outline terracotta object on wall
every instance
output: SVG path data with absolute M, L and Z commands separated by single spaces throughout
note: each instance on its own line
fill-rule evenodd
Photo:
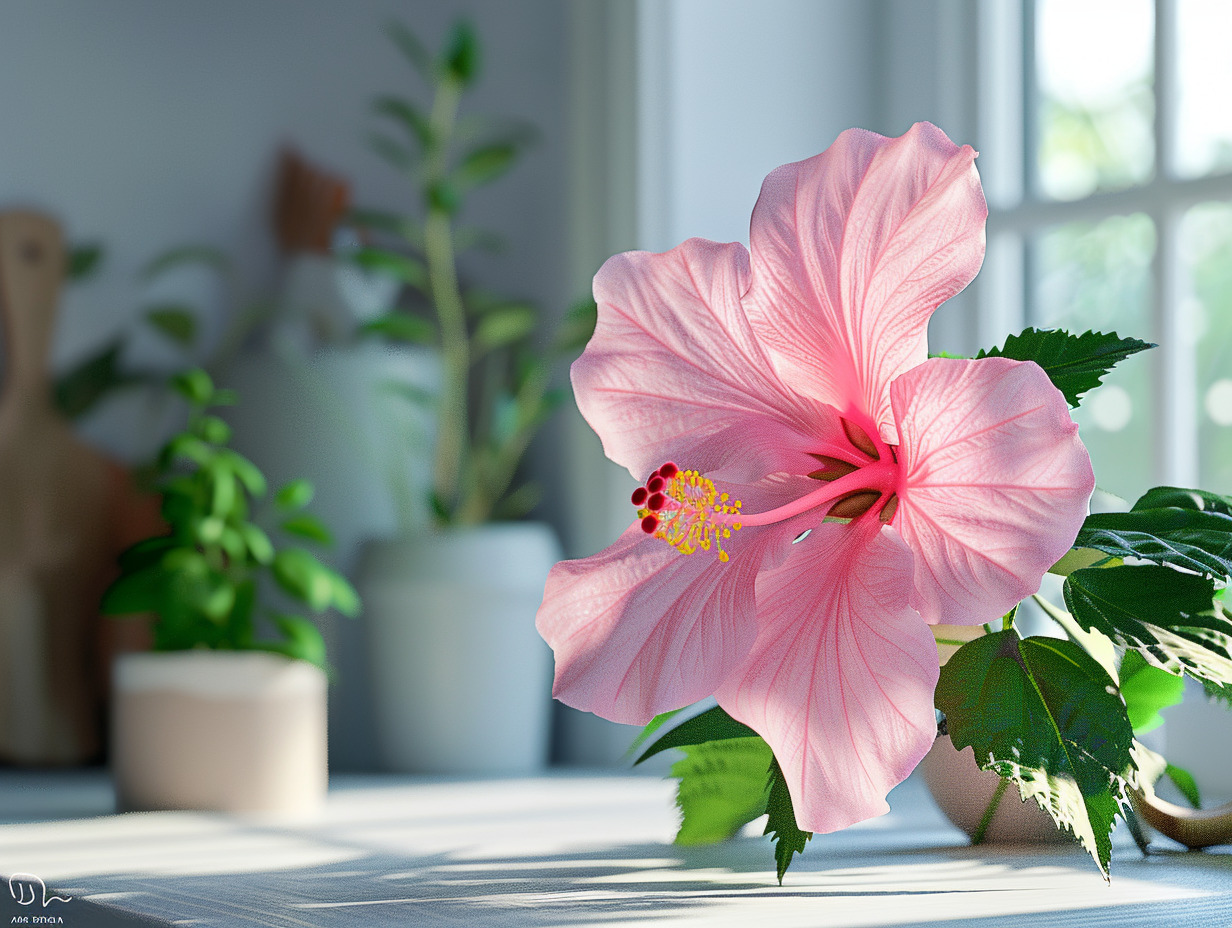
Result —
M 28 764 L 78 763 L 100 754 L 102 723 L 98 652 L 98 602 L 112 572 L 121 541 L 117 536 L 117 488 L 128 489 L 115 464 L 79 440 L 53 406 L 48 361 L 56 304 L 66 260 L 61 233 L 54 220 L 34 212 L 0 212 L 0 314 L 3 318 L 5 359 L 3 388 L 0 394 L 0 761 Z

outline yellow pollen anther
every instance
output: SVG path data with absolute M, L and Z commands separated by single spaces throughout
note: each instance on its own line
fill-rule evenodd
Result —
M 739 500 L 729 502 L 729 493 L 719 493 L 713 482 L 695 470 L 678 470 L 672 465 L 666 465 L 661 470 L 667 472 L 667 477 L 657 471 L 647 482 L 647 493 L 642 497 L 640 489 L 634 499 L 647 503 L 637 509 L 644 529 L 686 555 L 714 549 L 720 562 L 728 562 L 729 556 L 721 543 L 741 528 L 741 523 L 732 519 L 739 516 L 742 504 Z

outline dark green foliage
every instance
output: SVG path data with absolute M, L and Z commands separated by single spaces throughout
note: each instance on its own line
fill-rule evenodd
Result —
M 1185 672 L 1199 679 L 1224 685 L 1232 684 L 1232 620 L 1224 613 L 1213 581 L 1203 576 L 1181 572 L 1153 564 L 1081 569 L 1066 578 L 1063 595 L 1071 615 L 1084 628 L 1097 630 L 1120 645 L 1138 650 L 1147 662 L 1173 673 Z
M 443 62 L 445 74 L 451 79 L 465 86 L 474 82 L 480 70 L 481 56 L 478 39 L 473 28 L 469 22 L 462 20 L 455 24 L 447 44 Z
M 103 256 L 103 250 L 101 245 L 96 242 L 71 247 L 68 254 L 65 275 L 70 282 L 76 282 L 87 279 L 97 271 Z
M 656 739 L 636 760 L 637 764 L 671 747 L 682 751 L 685 757 L 673 765 L 670 775 L 678 779 L 677 805 L 683 815 L 676 842 L 689 845 L 714 843 L 734 836 L 746 824 L 763 814 L 770 816 L 763 834 L 772 836 L 780 885 L 794 855 L 802 852 L 811 834 L 798 828 L 785 778 L 769 747 L 754 730 L 730 717 L 721 707 L 715 706 L 687 719 Z M 657 715 L 644 729 L 629 750 L 634 753 L 683 709 Z
M 1122 338 L 1114 333 L 1100 333 L 1089 331 L 1081 335 L 1074 335 L 1061 330 L 1040 330 L 1030 327 L 1018 335 L 1010 336 L 1002 347 L 979 351 L 977 358 L 1002 356 L 1016 360 L 1033 361 L 1043 368 L 1054 384 L 1063 394 L 1071 407 L 1078 406 L 1082 395 L 1100 384 L 1103 376 L 1117 364 L 1132 354 L 1156 346 L 1133 338 Z
M 1182 508 L 1178 506 L 1160 506 L 1152 508 L 1136 508 L 1131 512 L 1093 514 L 1087 517 L 1074 543 L 1076 547 L 1097 549 L 1115 557 L 1134 557 L 1180 568 L 1218 579 L 1232 576 L 1232 515 L 1210 509 Z
M 758 737 L 755 731 L 732 718 L 718 705 L 686 720 L 672 728 L 659 738 L 636 759 L 636 765 L 667 749 L 694 745 L 728 739 L 741 739 Z
M 414 214 L 403 216 L 383 210 L 354 210 L 351 217 L 374 243 L 351 256 L 364 269 L 392 276 L 412 290 L 409 302 L 364 325 L 359 333 L 439 347 L 444 368 L 439 396 L 434 398 L 436 450 L 429 507 L 437 524 L 470 524 L 525 515 L 541 497 L 536 487 L 518 481 L 518 471 L 533 436 L 560 402 L 560 394 L 552 389 L 551 357 L 537 344 L 541 320 L 537 307 L 523 300 L 493 298 L 464 286 L 458 271 L 458 256 L 469 247 L 491 249 L 496 237 L 482 231 L 457 229 L 456 222 L 474 189 L 500 179 L 513 170 L 536 134 L 527 127 L 473 115 L 460 124 L 457 111 L 478 78 L 482 56 L 479 38 L 469 21 L 457 23 L 434 56 L 405 26 L 391 25 L 388 35 L 426 83 L 422 100 L 385 94 L 373 102 L 374 111 L 392 131 L 372 138 L 373 149 L 413 185 Z M 574 354 L 594 329 L 594 314 L 570 316 L 568 338 L 553 340 L 553 348 Z
M 777 759 L 772 759 L 769 775 L 769 786 L 766 805 L 768 820 L 763 834 L 770 835 L 775 845 L 775 855 L 778 880 L 781 886 L 785 874 L 795 854 L 803 853 L 806 844 L 812 838 L 812 833 L 801 830 L 797 824 L 789 791 Z
M 945 714 L 950 738 L 956 748 L 972 746 L 978 764 L 1016 782 L 1023 799 L 1032 798 L 1089 851 L 1106 877 L 1111 850 L 1110 831 L 1124 800 L 1124 773 L 1134 768 L 1131 752 L 1134 736 L 1121 697 L 1106 670 L 1074 642 L 1036 637 L 1023 639 L 1012 629 L 981 637 L 963 646 L 943 667 L 936 692 L 936 706 Z
M 226 423 L 204 411 L 221 397 L 206 373 L 195 369 L 175 377 L 174 385 L 193 407 L 188 429 L 169 440 L 159 457 L 162 510 L 170 534 L 138 542 L 120 556 L 121 575 L 103 596 L 102 611 L 109 615 L 153 613 L 156 650 L 175 650 L 195 648 L 272 651 L 325 666 L 324 642 L 314 623 L 305 618 L 265 607 L 260 611 L 278 636 L 266 639 L 258 626 L 257 582 L 268 571 L 292 599 L 316 614 L 333 608 L 350 616 L 359 612 L 359 598 L 348 582 L 303 548 L 276 549 L 264 531 L 251 521 L 251 510 L 267 492 L 263 474 L 250 462 L 226 446 L 231 432 Z M 277 506 L 288 514 L 282 523 L 283 531 L 320 541 L 329 539 L 324 525 L 301 508 L 311 500 L 312 487 L 304 481 L 293 481 L 277 493 Z
M 1202 490 L 1164 486 L 1160 486 L 1147 491 L 1133 506 L 1133 511 L 1158 509 L 1168 507 L 1220 513 L 1224 515 L 1232 515 L 1232 498 Z

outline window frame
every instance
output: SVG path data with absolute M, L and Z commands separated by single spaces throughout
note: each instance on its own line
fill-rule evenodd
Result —
M 1035 159 L 1036 137 L 1035 35 L 1036 0 L 993 0 L 977 5 L 979 37 L 975 62 L 977 94 L 977 137 L 987 153 L 979 160 L 989 202 L 988 258 L 976 292 L 980 311 L 974 325 L 982 344 L 992 344 L 1030 324 L 1029 246 L 1033 235 L 1070 222 L 1098 222 L 1110 217 L 1142 213 L 1154 222 L 1157 245 L 1152 261 L 1151 332 L 1124 332 L 1159 343 L 1149 359 L 1153 366 L 1152 466 L 1154 483 L 1193 486 L 1199 482 L 1198 412 L 1193 307 L 1179 242 L 1183 217 L 1190 207 L 1208 201 L 1232 201 L 1232 171 L 1186 179 L 1174 169 L 1178 87 L 1177 0 L 1154 0 L 1154 174 L 1145 184 L 1066 201 L 1049 200 L 1040 195 Z

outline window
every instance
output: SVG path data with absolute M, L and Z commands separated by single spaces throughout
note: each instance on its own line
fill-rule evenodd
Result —
M 1232 493 L 1232 59 L 1225 50 L 1232 33 L 1232 5 L 1220 0 L 1015 0 L 980 4 L 979 120 L 982 151 L 980 163 L 990 204 L 988 259 L 979 283 L 980 341 L 988 345 L 1027 325 L 1105 330 L 1158 342 L 1159 349 L 1124 362 L 1075 412 L 1102 487 L 1131 501 L 1153 484 L 1172 483 Z

